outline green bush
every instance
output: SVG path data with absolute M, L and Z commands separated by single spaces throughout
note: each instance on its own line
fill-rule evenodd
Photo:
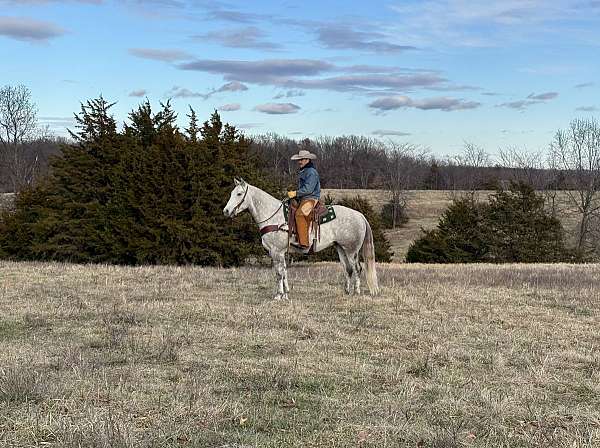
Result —
M 484 205 L 477 202 L 471 195 L 463 198 L 455 200 L 441 216 L 437 229 L 425 231 L 423 236 L 411 244 L 406 256 L 406 262 L 439 263 L 463 263 L 474 262 L 483 260 L 488 251 L 482 224 L 484 217 Z
M 407 262 L 438 263 L 501 262 L 556 262 L 571 258 L 564 246 L 564 234 L 560 220 L 545 213 L 543 198 L 537 195 L 531 186 L 523 183 L 513 183 L 508 191 L 499 189 L 490 197 L 489 203 L 479 203 L 471 196 L 455 200 L 443 214 L 436 229 L 425 231 L 423 236 L 410 245 L 406 258 Z

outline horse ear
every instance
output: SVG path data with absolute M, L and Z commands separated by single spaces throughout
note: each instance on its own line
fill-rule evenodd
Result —
M 238 178 L 234 178 L 234 182 L 236 186 L 239 186 L 241 182 Z
M 240 181 L 241 185 L 245 186 L 246 184 L 245 180 L 242 178 L 240 178 Z

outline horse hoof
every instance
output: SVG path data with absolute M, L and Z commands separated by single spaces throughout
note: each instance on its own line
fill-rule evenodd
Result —
M 276 301 L 283 301 L 288 300 L 288 296 L 287 293 L 285 294 L 276 294 L 273 300 Z

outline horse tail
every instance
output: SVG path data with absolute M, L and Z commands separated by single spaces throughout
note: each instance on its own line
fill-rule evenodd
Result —
M 372 229 L 365 217 L 366 231 L 362 247 L 362 255 L 366 265 L 366 279 L 370 294 L 373 296 L 379 294 L 379 288 L 375 262 L 375 252 Z

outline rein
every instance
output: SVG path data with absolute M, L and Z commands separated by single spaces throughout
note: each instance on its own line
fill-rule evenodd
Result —
M 280 205 L 274 213 L 268 218 L 259 222 L 256 223 L 259 224 L 260 224 L 265 222 L 269 220 L 276 215 L 283 206 L 286 200 L 287 199 L 285 199 L 281 201 Z
M 281 200 L 278 208 L 272 215 L 265 219 L 255 224 L 259 225 L 269 220 L 277 214 L 284 204 L 288 199 L 286 198 Z M 285 225 L 285 223 L 281 225 L 271 226 L 267 226 L 261 230 L 261 235 L 277 230 L 281 230 L 281 226 Z M 249 188 L 248 185 L 242 199 L 236 206 L 233 210 L 234 215 L 238 209 L 244 202 L 248 192 Z M 262 231 L 267 230 L 266 233 Z

